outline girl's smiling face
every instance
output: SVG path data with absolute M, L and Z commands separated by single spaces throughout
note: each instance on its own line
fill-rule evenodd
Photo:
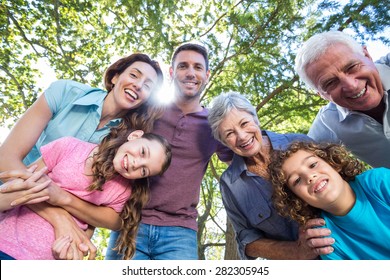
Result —
M 143 135 L 143 131 L 137 130 L 129 134 L 128 141 L 120 146 L 113 160 L 114 169 L 123 177 L 129 179 L 136 179 L 158 175 L 162 170 L 166 157 L 164 148 L 161 143 L 156 140 L 152 141 L 141 137 Z

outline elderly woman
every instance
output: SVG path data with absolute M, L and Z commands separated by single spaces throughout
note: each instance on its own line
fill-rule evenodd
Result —
M 273 205 L 271 199 L 273 191 L 271 183 L 269 182 L 268 167 L 270 160 L 270 153 L 275 149 L 284 149 L 294 140 L 309 141 L 309 137 L 303 134 L 279 134 L 269 131 L 261 131 L 258 118 L 255 109 L 247 99 L 238 93 L 231 92 L 220 95 L 213 100 L 208 119 L 215 138 L 228 147 L 235 153 L 232 163 L 221 176 L 220 185 L 223 202 L 229 218 L 234 228 L 240 256 L 243 259 L 253 259 L 259 257 L 269 259 L 315 259 L 320 254 L 330 253 L 333 249 L 330 245 L 335 241 L 331 238 L 326 237 L 331 233 L 327 228 L 312 228 L 324 224 L 323 219 L 313 219 L 303 228 L 299 229 L 298 224 L 279 215 Z

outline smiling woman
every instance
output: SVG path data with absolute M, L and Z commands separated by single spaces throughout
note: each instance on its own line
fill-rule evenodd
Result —
M 313 249 L 307 246 L 308 242 L 302 241 L 308 238 L 301 236 L 298 240 L 298 225 L 290 220 L 277 214 L 271 202 L 272 192 L 272 187 L 268 179 L 267 167 L 269 162 L 271 151 L 285 148 L 290 142 L 299 140 L 304 141 L 310 140 L 305 134 L 281 134 L 259 129 L 260 125 L 255 108 L 242 94 L 234 92 L 221 94 L 213 99 L 208 118 L 214 137 L 236 153 L 230 165 L 223 173 L 220 178 L 220 188 L 224 206 L 236 233 L 239 252 L 242 259 L 254 259 L 259 257 L 269 259 L 313 259 L 317 257 Z M 278 246 L 279 250 L 274 250 L 274 246 Z M 328 239 L 322 235 L 321 240 Z M 298 245 L 301 241 L 304 245 Z M 318 236 L 312 235 L 311 238 Z

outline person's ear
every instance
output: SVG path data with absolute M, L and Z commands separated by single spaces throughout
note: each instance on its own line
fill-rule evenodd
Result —
M 120 75 L 116 74 L 115 75 L 111 80 L 111 82 L 114 86 L 115 85 L 118 79 L 118 76 Z
M 323 99 L 328 100 L 326 101 L 331 101 L 331 98 L 330 100 L 329 95 L 323 94 L 319 92 L 315 93 Z
M 171 80 L 173 80 L 174 75 L 174 71 L 172 66 L 169 67 L 169 72 Z
M 206 75 L 207 80 L 206 81 L 206 85 L 209 81 L 210 75 L 210 70 L 207 70 Z
M 373 60 L 367 49 L 367 46 L 363 46 L 363 52 L 365 56 L 366 57 L 370 59 L 372 62 Z
M 127 139 L 128 141 L 140 138 L 144 133 L 144 131 L 140 130 L 135 130 L 133 131 L 132 131 L 129 135 Z

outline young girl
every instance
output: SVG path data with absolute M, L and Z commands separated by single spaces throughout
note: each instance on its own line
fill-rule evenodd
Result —
M 120 129 L 112 129 L 111 133 L 103 139 L 100 145 L 85 142 L 73 137 L 63 137 L 46 145 L 41 148 L 42 157 L 35 164 L 39 167 L 47 167 L 49 177 L 57 185 L 61 186 L 61 190 L 51 186 L 47 188 L 49 198 L 48 202 L 54 205 L 66 205 L 70 193 L 94 204 L 108 207 L 99 207 L 95 213 L 78 213 L 75 218 L 79 226 L 85 230 L 89 227 L 83 220 L 83 215 L 98 216 L 105 215 L 105 219 L 110 220 L 121 230 L 122 235 L 118 243 L 118 249 L 127 260 L 134 254 L 136 233 L 141 217 L 141 209 L 148 199 L 148 182 L 147 177 L 162 174 L 169 166 L 171 159 L 171 147 L 165 138 L 151 133 L 144 134 L 142 130 L 136 130 L 129 133 L 120 132 Z M 55 238 L 53 227 L 45 220 L 25 206 L 20 206 L 0 213 L 0 251 L 5 254 L 15 259 L 53 259 L 51 247 Z M 67 251 L 67 240 L 63 237 L 54 244 L 61 247 L 58 251 L 63 253 Z
M 274 203 L 280 214 L 291 218 L 304 225 L 307 220 L 314 217 L 322 216 L 326 222 L 326 227 L 330 229 L 335 240 L 333 245 L 334 251 L 328 255 L 322 255 L 322 259 L 390 259 L 390 170 L 386 168 L 376 168 L 363 172 L 363 165 L 356 159 L 342 146 L 334 144 L 321 144 L 298 142 L 292 144 L 287 150 L 278 152 L 273 155 L 272 162 L 269 166 L 271 178 L 274 188 Z

